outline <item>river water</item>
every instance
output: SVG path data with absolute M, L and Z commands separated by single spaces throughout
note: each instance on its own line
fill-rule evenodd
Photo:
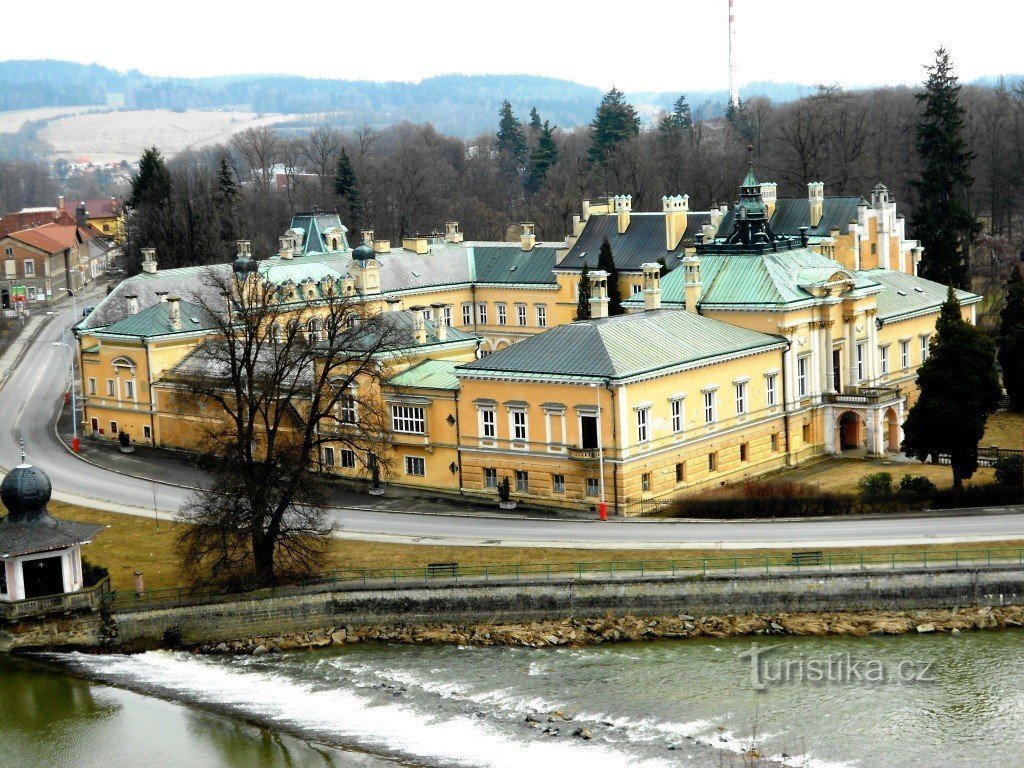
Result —
M 489 768 L 717 766 L 744 765 L 742 754 L 751 747 L 782 765 L 815 767 L 997 768 L 1024 765 L 1024 632 L 1008 631 L 865 638 L 797 638 L 760 655 L 752 668 L 751 639 L 693 640 L 543 649 L 367 645 L 257 657 L 196 657 L 182 653 L 156 652 L 132 656 L 57 654 L 41 658 L 0 660 L 0 765 L 100 768 L 158 764 L 161 768 L 357 766 L 469 766 Z M 590 741 L 572 735 L 581 726 L 591 731 Z M 556 709 L 574 719 L 548 719 Z M 526 718 L 529 713 L 541 722 L 531 727 Z M 775 638 L 757 638 L 762 648 Z

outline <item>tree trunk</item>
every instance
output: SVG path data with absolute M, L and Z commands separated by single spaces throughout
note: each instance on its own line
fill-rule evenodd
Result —
M 252 538 L 254 576 L 258 584 L 262 586 L 273 586 L 276 582 L 276 577 L 274 569 L 274 541 L 261 532 L 255 532 Z

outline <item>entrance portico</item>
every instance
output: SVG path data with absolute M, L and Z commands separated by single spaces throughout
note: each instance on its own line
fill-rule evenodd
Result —
M 867 456 L 884 456 L 888 453 L 898 451 L 902 440 L 902 425 L 905 400 L 896 388 L 880 387 L 856 387 L 841 393 L 826 393 L 823 398 L 825 402 L 825 452 L 836 454 L 850 450 L 865 451 Z

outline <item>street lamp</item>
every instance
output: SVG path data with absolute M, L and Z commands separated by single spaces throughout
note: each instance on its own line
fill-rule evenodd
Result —
M 70 367 L 70 391 L 72 411 L 73 433 L 72 449 L 77 454 L 79 450 L 80 443 L 77 430 L 78 417 L 77 413 L 76 396 L 76 390 L 75 353 L 73 349 L 68 343 L 61 341 L 54 341 L 53 346 L 57 347 L 62 346 L 67 348 L 71 354 Z

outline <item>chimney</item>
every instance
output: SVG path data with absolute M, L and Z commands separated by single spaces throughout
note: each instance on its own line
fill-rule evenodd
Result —
M 701 298 L 702 288 L 700 276 L 700 258 L 696 255 L 689 255 L 682 260 L 682 264 L 684 268 L 684 286 L 685 306 L 686 310 L 693 313 L 697 313 L 698 309 L 698 304 Z
M 416 345 L 422 345 L 426 344 L 427 340 L 426 324 L 424 316 L 424 312 L 428 308 L 421 305 L 417 305 L 409 308 L 413 315 L 413 332 Z
M 247 259 L 251 258 L 250 240 L 236 240 L 237 248 L 237 257 Z
M 156 291 L 155 294 L 157 297 L 159 302 L 166 302 L 168 293 L 167 291 Z
M 521 247 L 523 251 L 530 251 L 535 247 L 536 241 L 534 224 L 531 222 L 523 222 L 521 225 L 522 229 L 521 238 Z
M 458 243 L 462 242 L 464 238 L 463 235 L 459 229 L 459 223 L 456 221 L 448 221 L 445 225 L 446 230 L 445 239 L 447 242 L 454 243 Z
M 661 308 L 661 290 L 660 286 L 661 266 L 659 263 L 645 263 L 641 265 L 643 271 L 644 297 L 645 311 L 657 310 Z
M 629 225 L 632 201 L 632 195 L 619 195 L 612 198 L 617 218 L 617 230 L 619 234 L 625 233 Z
M 590 215 L 590 200 L 583 200 L 581 206 L 582 219 L 585 223 L 589 219 Z
M 279 251 L 279 255 L 281 259 L 288 260 L 293 258 L 294 253 L 292 239 L 287 236 L 281 236 L 279 239 L 280 246 Z
M 374 243 L 374 230 L 370 229 L 366 229 L 361 231 L 362 243 L 372 248 Z
M 169 305 L 168 315 L 171 328 L 176 331 L 181 330 L 180 305 L 180 297 L 177 293 L 167 296 L 167 302 Z
M 127 294 L 125 295 L 127 310 L 128 314 L 133 315 L 138 314 L 139 310 L 139 303 L 138 296 L 134 294 Z
M 608 306 L 609 302 L 607 281 L 609 276 L 607 272 L 602 270 L 594 270 L 589 273 L 589 277 L 591 285 L 591 296 L 590 301 L 591 319 L 608 318 Z
M 58 196 L 58 204 L 57 206 L 58 212 L 63 212 L 65 207 L 65 199 L 63 195 Z
M 141 251 L 143 257 L 142 266 L 142 272 L 152 274 L 157 272 L 156 248 L 143 248 Z
M 446 305 L 443 303 L 431 303 L 432 316 L 432 320 L 434 327 L 435 336 L 439 341 L 443 342 L 447 340 L 447 327 L 444 321 L 443 310 Z
M 382 240 L 373 240 L 372 247 L 375 253 L 391 253 L 391 245 L 390 240 L 380 239 Z
M 801 246 L 805 248 L 808 246 L 809 240 L 808 232 L 810 228 L 806 226 L 802 226 L 798 228 Z
M 429 252 L 429 241 L 427 237 L 414 236 L 409 237 L 403 237 L 402 242 L 402 248 L 406 250 L 412 251 L 418 254 L 425 254 Z
M 823 215 L 823 210 L 824 188 L 823 182 L 810 182 L 808 185 L 808 197 L 809 205 L 810 225 L 812 228 L 817 227 Z
M 767 215 L 769 220 L 773 214 L 776 207 L 777 199 L 777 184 L 774 182 L 763 182 L 760 186 L 762 200 L 767 205 Z
M 87 227 L 87 213 L 84 201 L 81 201 L 76 209 L 76 225 L 82 228 Z
M 389 311 L 401 311 L 402 307 L 402 303 L 400 299 L 392 297 L 386 299 L 386 302 L 389 306 Z
M 663 196 L 663 211 L 665 215 L 666 239 L 666 250 L 671 251 L 676 249 L 685 232 L 687 224 L 688 195 Z

